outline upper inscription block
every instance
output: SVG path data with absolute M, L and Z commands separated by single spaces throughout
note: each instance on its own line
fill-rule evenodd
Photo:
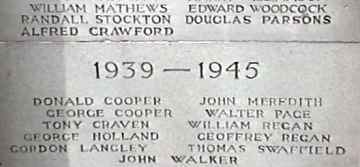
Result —
M 360 2 L 356 0 L 227 0 L 107 0 L 100 1 L 96 0 L 83 1 L 79 0 L 69 0 L 65 1 L 59 0 L 2 0 L 0 4 L 0 41 L 84 41 L 101 40 L 124 41 L 130 40 L 139 41 L 271 41 L 307 41 L 330 42 L 360 42 Z

